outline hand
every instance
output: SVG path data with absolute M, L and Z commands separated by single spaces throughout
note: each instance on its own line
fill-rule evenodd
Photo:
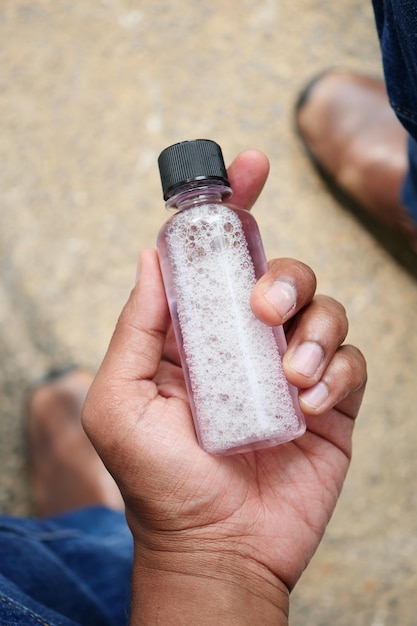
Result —
M 293 587 L 316 549 L 333 511 L 349 465 L 353 425 L 362 399 L 366 378 L 365 360 L 355 347 L 341 345 L 347 333 L 347 321 L 343 307 L 331 298 L 314 295 L 316 283 L 313 272 L 301 262 L 285 259 L 271 261 L 267 274 L 257 284 L 252 295 L 252 308 L 259 318 L 270 325 L 287 323 L 288 350 L 283 361 L 288 379 L 301 389 L 300 404 L 306 416 L 307 432 L 299 440 L 273 448 L 229 457 L 211 456 L 199 448 L 194 431 L 184 381 L 172 332 L 156 251 L 148 250 L 142 253 L 139 279 L 121 315 L 108 351 L 89 393 L 84 412 L 84 426 L 103 460 L 118 484 L 126 504 L 127 516 L 136 543 L 136 562 L 142 577 L 141 583 L 160 574 L 168 585 L 166 575 L 194 577 L 240 586 L 285 611 L 287 591 Z M 267 176 L 268 164 L 264 156 L 256 152 L 247 152 L 239 156 L 228 170 L 232 186 L 241 191 L 234 198 L 236 204 L 248 209 L 259 193 Z

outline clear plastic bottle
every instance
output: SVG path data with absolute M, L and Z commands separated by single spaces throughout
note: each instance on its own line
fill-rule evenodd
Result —
M 220 147 L 210 140 L 196 140 L 178 143 L 165 149 L 158 160 L 166 207 L 178 210 L 159 232 L 157 243 L 165 288 L 184 373 L 198 440 L 202 448 L 213 454 L 229 454 L 267 447 L 292 440 L 305 432 L 305 421 L 298 404 L 298 392 L 287 380 L 282 369 L 281 358 L 286 348 L 283 327 L 271 328 L 258 320 L 251 311 L 250 296 L 256 281 L 265 273 L 267 266 L 260 235 L 255 219 L 248 211 L 233 208 L 224 202 L 232 195 Z

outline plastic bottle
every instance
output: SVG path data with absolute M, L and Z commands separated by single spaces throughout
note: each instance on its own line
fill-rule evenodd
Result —
M 283 327 L 271 328 L 258 320 L 251 311 L 250 296 L 256 281 L 265 273 L 267 266 L 260 235 L 255 219 L 248 211 L 233 208 L 223 202 L 231 197 L 232 192 L 229 184 L 220 146 L 208 139 L 180 142 L 165 149 L 158 159 L 166 207 L 178 210 L 159 232 L 157 243 L 165 288 L 185 378 L 198 441 L 201 447 L 211 454 L 229 454 L 267 447 L 295 439 L 305 431 L 305 422 L 299 406 L 297 390 L 289 384 L 283 372 L 281 358 L 286 348 Z

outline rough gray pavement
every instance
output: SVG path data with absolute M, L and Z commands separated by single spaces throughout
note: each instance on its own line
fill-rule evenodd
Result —
M 412 261 L 408 271 L 380 246 L 366 229 L 331 197 L 306 158 L 293 130 L 293 104 L 303 84 L 323 69 L 336 66 L 382 74 L 370 3 L 356 0 L 325 3 L 319 0 L 214 0 L 210 2 L 103 0 L 3 0 L 0 7 L 0 349 L 0 472 L 0 507 L 5 513 L 30 513 L 26 476 L 22 414 L 25 388 L 52 366 L 74 362 L 95 369 L 100 362 L 120 310 L 134 282 L 139 249 L 154 245 L 157 231 L 167 217 L 162 202 L 156 162 L 159 152 L 172 142 L 199 137 L 213 138 L 222 145 L 227 162 L 248 146 L 262 149 L 271 159 L 271 176 L 255 210 L 269 256 L 294 256 L 311 265 L 317 273 L 320 289 L 345 303 L 351 322 L 349 340 L 361 348 L 369 361 L 369 387 L 356 429 L 354 458 L 344 492 L 324 540 L 293 595 L 290 626 L 414 626 L 417 622 L 417 437 L 415 431 L 417 388 L 417 286 Z

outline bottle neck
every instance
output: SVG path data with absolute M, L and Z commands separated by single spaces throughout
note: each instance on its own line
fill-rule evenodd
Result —
M 215 203 L 220 203 L 230 198 L 232 194 L 232 189 L 222 181 L 217 181 L 204 180 L 200 181 L 195 181 L 176 187 L 166 201 L 166 208 L 180 211 L 204 204 Z

